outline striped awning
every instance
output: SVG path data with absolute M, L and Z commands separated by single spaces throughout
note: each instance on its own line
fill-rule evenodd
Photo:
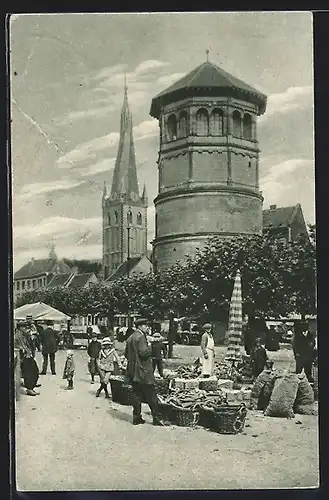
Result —
M 230 304 L 229 318 L 228 333 L 228 343 L 226 355 L 225 360 L 233 362 L 234 361 L 241 361 L 242 357 L 241 355 L 242 335 L 242 299 L 241 280 L 240 271 L 238 270 L 235 278 L 233 291 Z

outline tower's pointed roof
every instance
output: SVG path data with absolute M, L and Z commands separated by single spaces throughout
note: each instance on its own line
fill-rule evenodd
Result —
M 133 137 L 132 116 L 130 110 L 129 110 L 127 86 L 125 81 L 123 105 L 121 112 L 121 116 L 120 137 L 112 184 L 111 195 L 125 194 L 132 197 L 139 196 L 139 192 L 137 174 Z
M 197 95 L 201 91 L 202 95 L 217 96 L 235 96 L 257 105 L 259 109 L 259 114 L 265 113 L 267 97 L 256 89 L 223 70 L 223 69 L 207 60 L 202 64 L 180 79 L 153 98 L 151 106 L 150 115 L 159 119 L 161 105 L 176 101 L 190 95 Z

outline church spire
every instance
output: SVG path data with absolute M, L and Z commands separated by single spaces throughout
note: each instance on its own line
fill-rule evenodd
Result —
M 127 83 L 125 76 L 124 85 L 124 97 L 121 112 L 121 118 L 120 137 L 112 184 L 111 195 L 120 195 L 124 194 L 131 198 L 139 197 L 139 192 L 135 154 L 133 138 L 132 117 L 129 109 Z
M 103 198 L 106 198 L 107 194 L 107 188 L 106 183 L 104 180 L 103 193 Z

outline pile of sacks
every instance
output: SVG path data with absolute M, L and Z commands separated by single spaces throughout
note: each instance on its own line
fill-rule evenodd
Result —
M 252 389 L 250 403 L 250 409 L 256 409 L 264 411 L 265 416 L 293 418 L 295 414 L 316 415 L 317 412 L 314 406 L 314 392 L 305 374 L 297 374 L 289 372 L 277 371 L 270 369 L 266 369 L 256 379 Z

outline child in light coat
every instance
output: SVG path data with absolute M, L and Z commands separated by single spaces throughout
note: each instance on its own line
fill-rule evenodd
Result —
M 115 368 L 115 364 L 117 364 L 118 368 L 122 370 L 122 365 L 120 357 L 116 351 L 110 338 L 106 337 L 101 341 L 101 348 L 97 362 L 97 366 L 101 384 L 99 388 L 96 393 L 96 397 L 99 397 L 102 390 L 104 389 L 106 399 L 107 398 L 110 398 L 107 387 L 110 379 L 110 376 L 114 374 Z
M 63 377 L 64 380 L 65 378 L 68 382 L 68 386 L 67 389 L 72 391 L 73 387 L 73 381 L 75 369 L 75 366 L 73 357 L 73 353 L 70 349 L 68 352 L 67 350 L 67 356 L 64 368 Z

